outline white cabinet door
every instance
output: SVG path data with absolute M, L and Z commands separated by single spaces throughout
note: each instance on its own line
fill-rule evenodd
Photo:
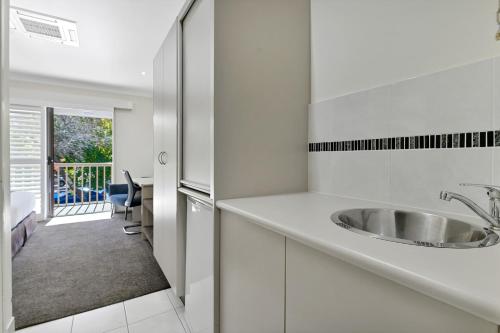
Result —
M 154 255 L 177 296 L 182 296 L 184 287 L 183 254 L 179 252 L 183 247 L 184 232 L 180 222 L 177 218 L 177 119 L 178 107 L 177 53 L 177 24 L 173 25 L 167 36 L 154 62 L 154 143 L 155 147 L 154 174 Z
M 220 333 L 255 333 L 270 333 L 285 332 L 285 237 L 256 225 L 245 218 L 226 211 L 221 211 L 220 240 Z
M 182 81 L 183 113 L 182 117 L 183 129 L 183 173 L 182 177 L 184 184 L 206 192 L 210 192 L 211 174 L 211 131 L 213 96 L 212 89 L 212 70 L 213 66 L 212 51 L 212 37 L 211 25 L 212 15 L 211 0 L 196 0 L 182 22 Z
M 345 262 L 295 241 L 286 239 L 286 333 L 316 332 L 321 333 L 339 332 L 346 333 L 371 332 L 376 333 L 400 333 L 442 332 L 465 333 L 494 333 L 498 330 L 495 325 L 458 309 L 419 293 L 401 285 Z
M 186 283 L 185 306 L 185 315 L 192 333 L 209 333 L 214 331 L 214 223 L 213 208 L 195 198 L 187 197 L 187 210 L 186 214 L 187 230 L 186 253 Z

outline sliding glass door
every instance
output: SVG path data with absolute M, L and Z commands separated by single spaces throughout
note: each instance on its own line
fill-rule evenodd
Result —
M 110 204 L 106 202 L 107 185 L 111 184 L 112 174 L 112 112 L 74 109 L 56 107 L 47 109 L 47 127 L 48 177 L 53 182 L 49 184 L 50 194 L 49 214 L 55 217 L 96 213 L 110 210 Z

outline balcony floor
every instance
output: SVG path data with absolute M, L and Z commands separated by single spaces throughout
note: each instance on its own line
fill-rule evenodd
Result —
M 98 202 L 100 203 L 92 203 L 72 204 L 56 206 L 54 208 L 54 217 L 72 216 L 79 215 L 92 214 L 106 212 L 111 212 L 111 203 Z

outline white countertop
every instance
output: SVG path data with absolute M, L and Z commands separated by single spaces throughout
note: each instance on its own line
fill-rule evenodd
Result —
M 396 207 L 380 203 L 313 193 L 299 193 L 293 194 L 217 201 L 217 207 L 249 218 L 257 224 L 376 274 L 399 283 L 419 292 L 473 314 L 488 321 L 500 325 L 500 244 L 491 247 L 474 249 L 453 249 L 420 247 L 374 239 L 351 232 L 335 225 L 330 219 L 330 215 L 336 211 L 349 208 Z M 461 216 L 460 218 L 483 225 L 482 221 Z M 445 214 L 451 218 L 458 215 Z

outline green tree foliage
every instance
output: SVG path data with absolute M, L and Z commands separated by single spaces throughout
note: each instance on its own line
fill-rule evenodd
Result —
M 99 163 L 112 161 L 112 120 L 109 119 L 62 115 L 54 115 L 54 122 L 55 161 L 62 163 Z
M 112 162 L 112 119 L 84 117 L 63 115 L 54 115 L 54 150 L 56 163 L 101 163 Z M 67 168 L 68 175 L 67 176 L 69 189 L 85 187 L 104 189 L 103 179 L 111 180 L 111 168 L 93 168 Z M 66 175 L 63 172 L 60 176 L 66 179 Z M 72 183 L 75 178 L 76 184 Z M 99 171 L 99 177 L 96 176 Z M 98 178 L 100 181 L 96 184 Z

